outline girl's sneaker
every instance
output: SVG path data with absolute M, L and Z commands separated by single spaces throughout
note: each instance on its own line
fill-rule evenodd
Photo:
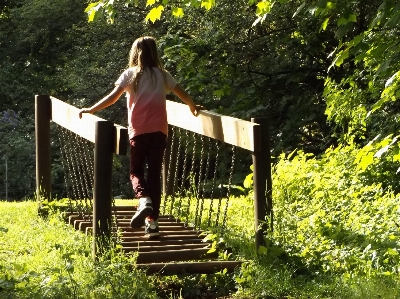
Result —
M 146 218 L 145 223 L 145 237 L 154 238 L 159 237 L 159 229 L 158 220 L 154 220 L 149 218 Z
M 151 214 L 153 210 L 152 206 L 152 202 L 150 198 L 151 197 L 144 197 L 139 199 L 139 206 L 136 213 L 135 214 L 132 218 L 130 222 L 131 227 L 134 228 L 139 228 L 143 226 L 146 218 L 147 217 Z

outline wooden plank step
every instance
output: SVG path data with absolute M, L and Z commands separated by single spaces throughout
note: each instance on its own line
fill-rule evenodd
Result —
M 127 247 L 129 246 L 123 246 L 122 250 L 125 252 L 137 252 L 142 253 L 140 252 L 160 251 L 158 252 L 165 251 L 175 250 L 196 249 L 201 249 L 208 248 L 209 251 L 209 248 L 210 244 L 204 244 L 199 243 L 197 244 L 183 244 L 171 245 L 167 245 L 153 246 L 155 245 L 147 246 L 133 246 Z
M 119 206 L 113 206 L 112 208 L 113 212 L 114 210 L 119 211 L 135 211 L 137 210 L 137 206 L 135 205 L 129 205 L 121 206 L 117 205 Z
M 166 221 L 159 221 L 158 223 L 160 227 L 163 226 L 170 226 L 183 228 L 185 227 L 183 223 L 174 222 Z M 117 221 L 117 226 L 123 228 L 130 228 L 130 221 Z M 190 230 L 190 227 L 189 228 Z
M 196 235 L 160 235 L 159 240 L 182 240 L 193 239 L 198 238 L 201 242 L 203 238 L 199 238 L 198 235 L 194 234 Z M 149 239 L 149 238 L 144 237 L 144 235 L 141 236 L 140 235 L 134 236 L 123 237 L 122 245 L 125 242 L 133 242 L 149 240 Z M 152 239 L 150 239 L 150 240 L 154 240 Z
M 190 236 L 193 238 L 197 237 L 200 235 L 193 231 L 164 231 L 160 229 L 160 237 L 164 237 L 179 236 L 183 237 L 184 236 Z M 141 230 L 139 231 L 125 232 L 121 232 L 122 237 L 125 238 L 130 239 L 128 238 L 140 237 L 144 236 L 144 230 Z
M 138 241 L 130 242 L 122 241 L 122 245 L 125 247 L 130 247 L 151 246 L 160 246 L 171 245 L 192 244 L 203 244 L 205 245 L 209 243 L 207 242 L 202 242 L 204 241 L 198 238 L 181 240 L 183 239 L 169 240 L 168 240 L 161 238 L 157 238 L 159 239 L 150 239 Z
M 169 232 L 174 233 L 178 232 L 178 233 L 182 232 L 184 234 L 191 234 L 195 233 L 199 235 L 201 232 L 191 229 L 185 229 L 184 227 L 168 226 L 164 226 L 160 225 L 159 227 L 159 231 L 164 233 L 168 233 Z M 122 234 L 128 235 L 138 233 L 143 233 L 144 231 L 144 227 L 140 228 L 122 227 L 119 228 Z
M 207 253 L 209 250 L 209 248 L 202 248 L 200 249 L 195 249 L 175 250 L 159 251 L 143 252 L 138 254 L 137 260 L 137 264 L 156 263 L 162 263 L 176 261 L 184 261 L 195 260 L 210 259 L 217 258 L 219 254 L 215 251 L 211 253 Z
M 168 275 L 191 274 L 195 274 L 199 273 L 204 274 L 213 274 L 220 271 L 227 269 L 228 274 L 232 272 L 239 267 L 245 262 L 241 261 L 216 261 L 198 262 L 192 261 L 190 262 L 164 263 L 138 264 L 135 266 L 140 269 L 145 270 L 148 275 L 152 275 L 154 274 L 168 276 Z

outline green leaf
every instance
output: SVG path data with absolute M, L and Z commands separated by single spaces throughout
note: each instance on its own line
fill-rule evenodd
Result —
M 352 40 L 348 42 L 348 47 L 353 47 L 357 45 L 362 41 L 363 37 L 363 35 L 361 34 L 359 35 L 358 35 L 352 39 Z
M 156 20 L 160 20 L 161 18 L 162 11 L 164 10 L 164 6 L 160 5 L 158 7 L 152 8 L 146 17 L 146 23 L 149 19 L 153 24 Z
M 292 18 L 293 18 L 301 12 L 301 11 L 304 7 L 306 3 L 305 2 L 303 3 L 298 7 L 296 11 L 293 15 Z
M 201 7 L 203 7 L 207 9 L 208 10 L 210 10 L 214 5 L 215 7 L 215 0 L 202 0 L 201 5 Z
M 329 17 L 325 19 L 321 25 L 320 30 L 321 31 L 325 31 L 329 22 L 330 18 Z
M 103 6 L 103 4 L 101 1 L 97 1 L 99 2 L 92 3 L 87 6 L 85 10 L 85 11 L 88 15 L 88 22 L 96 21 L 101 14 Z
M 178 7 L 174 7 L 176 8 L 173 8 L 172 13 L 172 15 L 179 18 L 184 16 L 184 12 L 182 8 Z
M 388 58 L 390 59 L 385 60 L 384 62 L 380 64 L 375 74 L 375 77 L 379 75 L 380 73 L 384 73 L 391 65 L 392 59 Z
M 214 95 L 219 98 L 224 95 L 224 90 L 222 89 L 217 89 L 219 90 L 215 90 L 213 93 L 213 95 Z
M 349 54 L 348 50 L 345 50 L 341 52 L 336 58 L 334 62 L 334 63 L 336 66 L 340 66 L 342 63 L 343 65 L 343 63 L 346 58 L 348 58 Z
M 270 1 L 262 1 L 258 3 L 257 4 L 256 14 L 259 16 L 265 15 L 269 13 L 271 11 L 272 5 Z
M 340 17 L 337 22 L 337 25 L 338 27 L 344 24 L 348 23 L 346 18 L 342 17 Z
M 338 19 L 337 24 L 338 27 L 345 24 L 352 22 L 356 22 L 356 16 L 355 14 L 351 14 L 348 18 L 342 16 Z
M 349 21 L 347 22 L 357 22 L 357 19 L 355 14 L 351 14 L 347 20 Z
M 156 3 L 158 0 L 147 0 L 146 4 L 146 8 L 148 6 L 150 6 Z
M 268 250 L 267 249 L 265 246 L 259 246 L 258 249 L 258 253 L 261 254 L 266 254 Z
M 374 157 L 372 152 L 369 152 L 369 153 L 361 158 L 361 160 L 358 165 L 357 169 L 366 170 L 367 167 L 373 163 Z
M 84 12 L 86 12 L 86 13 L 95 8 L 101 1 L 97 1 L 99 2 L 91 3 L 86 7 L 86 8 Z
M 216 251 L 216 248 L 211 248 L 208 252 L 207 250 L 207 254 L 208 254 L 212 253 Z
M 253 184 L 253 173 L 251 173 L 247 175 L 243 183 L 244 188 L 248 189 L 252 188 Z

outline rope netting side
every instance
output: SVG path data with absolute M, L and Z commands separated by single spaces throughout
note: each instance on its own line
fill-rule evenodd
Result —
M 164 196 L 162 213 L 166 212 L 185 222 L 187 226 L 197 229 L 207 229 L 211 227 L 215 227 L 226 226 L 229 204 L 231 199 L 234 182 L 234 173 L 236 169 L 236 153 L 238 148 L 220 141 L 195 133 L 180 128 L 172 127 L 172 134 L 169 135 L 172 150 L 168 153 L 170 156 L 168 160 L 167 182 L 174 182 L 169 185 L 169 189 Z
M 90 218 L 93 210 L 93 194 L 94 172 L 94 144 L 74 133 L 56 124 L 54 125 L 55 145 L 55 152 L 59 151 L 63 173 L 59 174 L 64 177 L 65 193 L 68 199 L 69 212 L 77 212 L 85 219 Z
M 68 212 L 73 212 L 78 213 L 85 220 L 92 221 L 93 217 L 93 197 L 94 175 L 94 143 L 93 143 L 70 131 L 61 126 L 54 124 L 54 133 L 53 140 L 55 140 L 54 145 L 58 148 L 54 151 L 58 152 L 59 148 L 59 157 L 62 167 L 62 174 L 58 174 L 64 178 L 64 194 L 68 199 Z M 114 214 L 112 225 L 117 228 L 118 226 L 114 199 L 112 199 L 112 203 Z

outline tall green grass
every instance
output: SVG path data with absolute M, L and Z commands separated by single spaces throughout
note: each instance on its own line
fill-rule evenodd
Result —
M 111 258 L 93 262 L 91 254 L 91 239 L 76 231 L 55 214 L 46 219 L 37 216 L 37 202 L 31 201 L 18 203 L 0 202 L 0 298 L 61 298 L 150 298 L 157 298 L 154 288 L 143 272 L 132 269 L 128 269 L 126 265 L 135 263 L 135 258 L 111 252 Z

